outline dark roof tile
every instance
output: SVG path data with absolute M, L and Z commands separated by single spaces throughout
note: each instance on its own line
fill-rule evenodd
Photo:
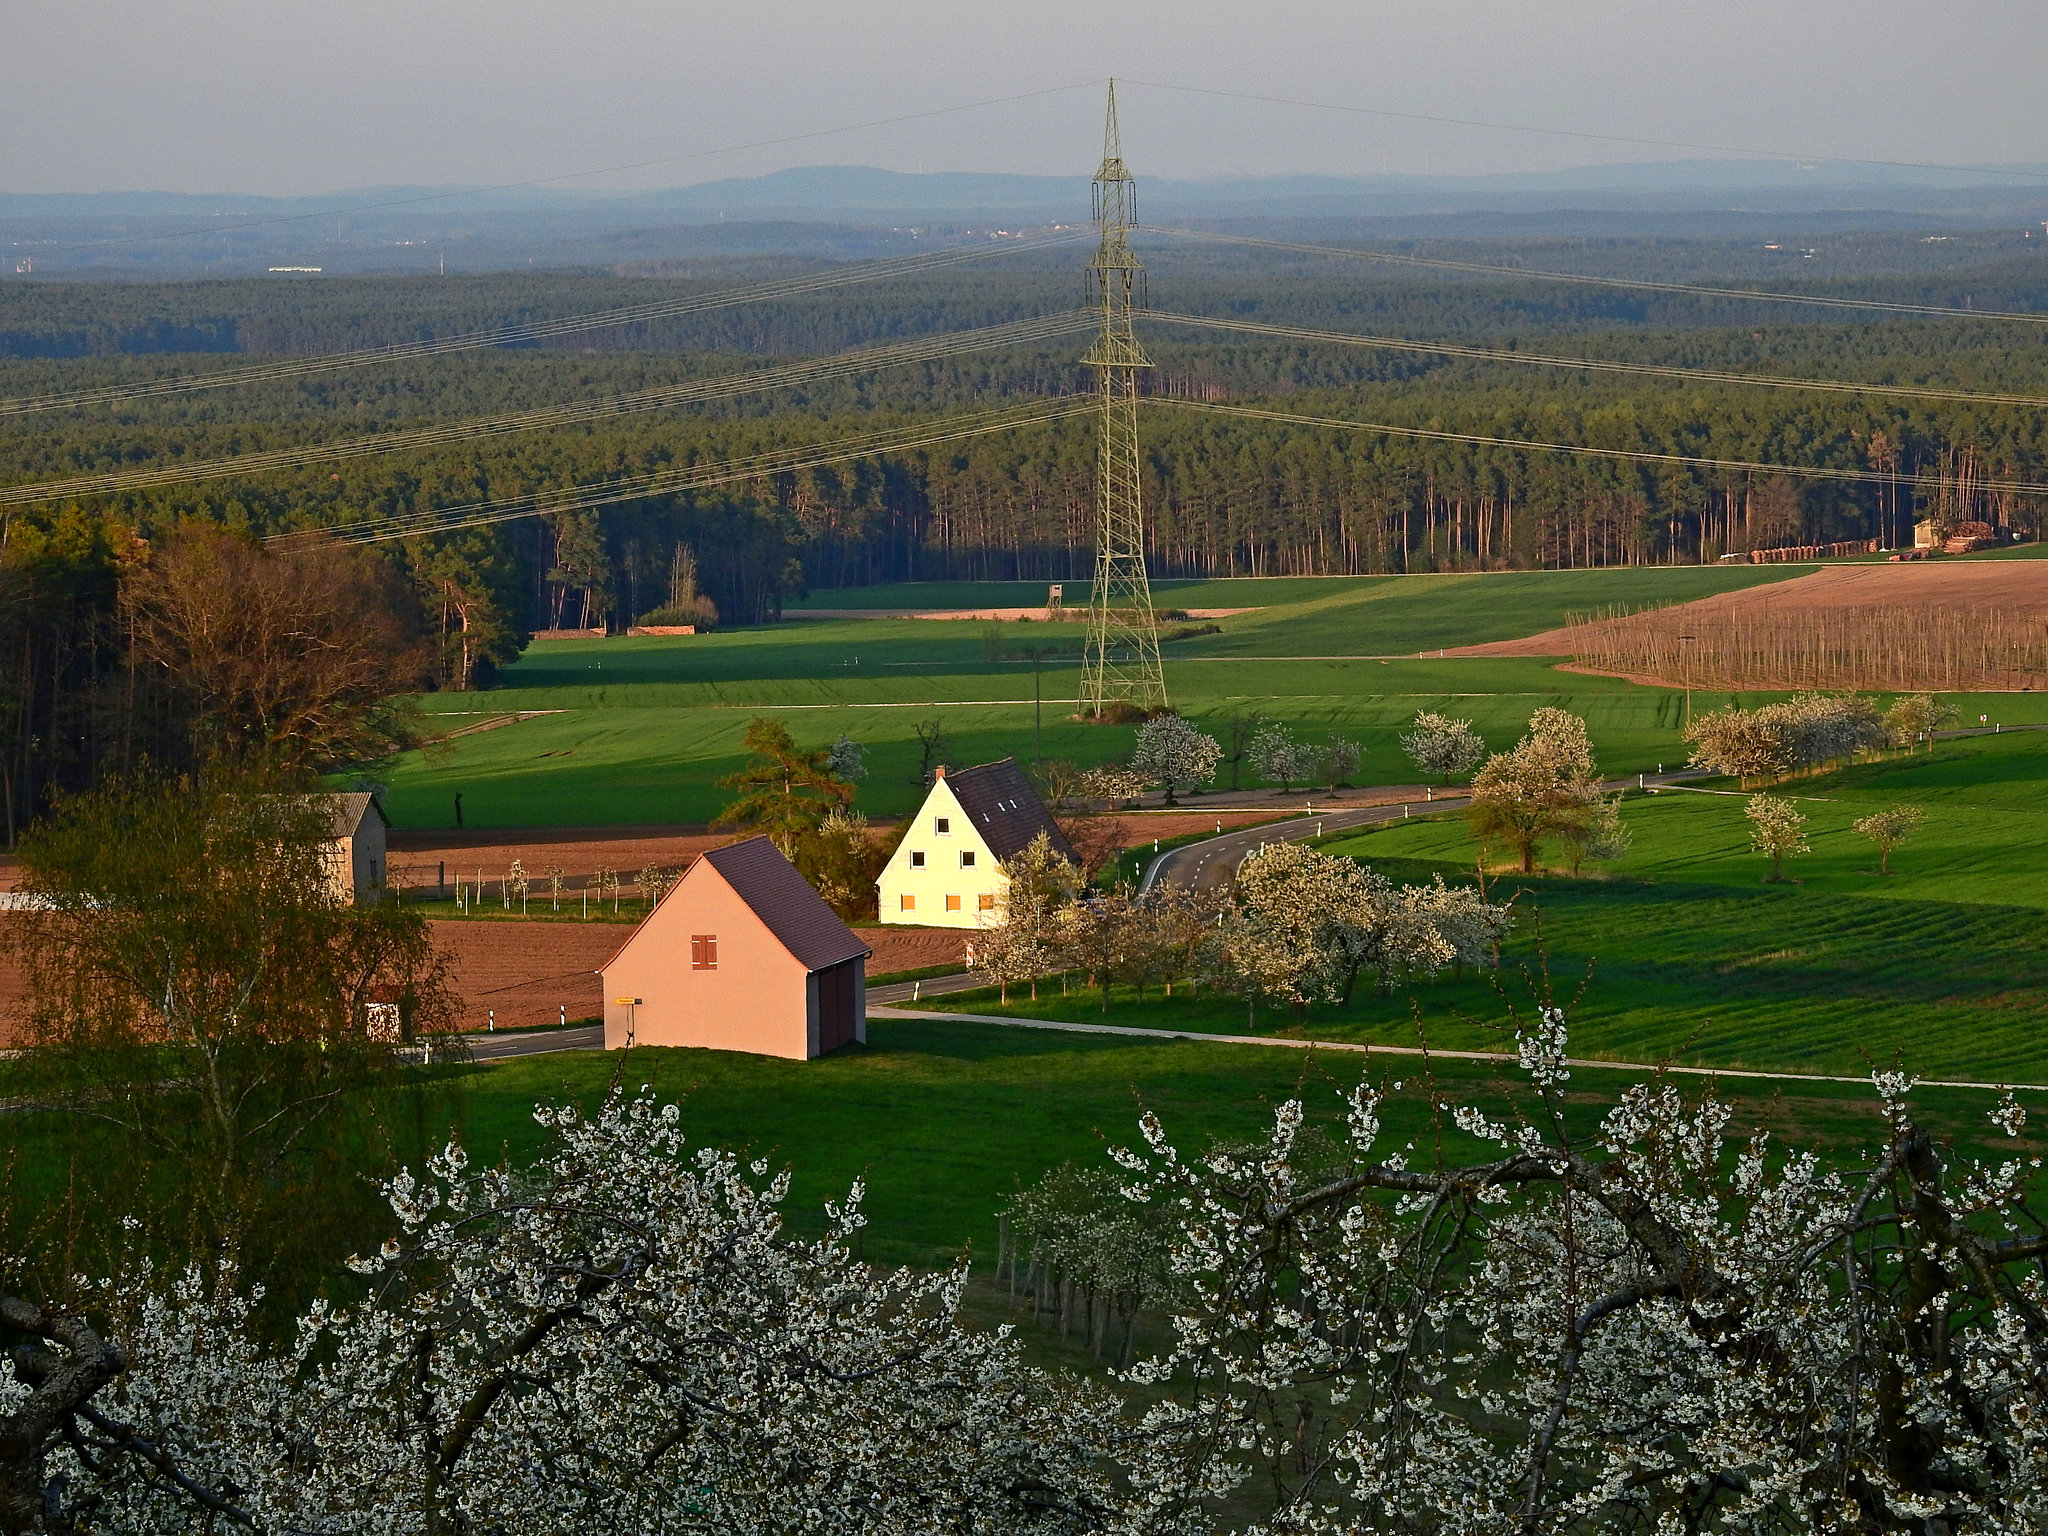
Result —
M 1073 849 L 1013 758 L 948 773 L 946 781 L 997 859 L 1008 860 L 1026 848 L 1041 831 L 1047 834 L 1055 851 L 1078 863 Z
M 710 851 L 703 856 L 783 945 L 806 969 L 817 971 L 871 952 L 767 837 L 759 836 Z

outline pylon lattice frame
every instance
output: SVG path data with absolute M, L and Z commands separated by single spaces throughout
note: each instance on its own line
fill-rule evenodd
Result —
M 1096 370 L 1101 422 L 1097 485 L 1097 554 L 1079 702 L 1082 717 L 1099 717 L 1117 703 L 1153 710 L 1168 705 L 1147 570 L 1137 419 L 1137 370 L 1152 366 L 1135 338 L 1131 316 L 1144 302 L 1144 271 L 1128 244 L 1128 231 L 1136 222 L 1135 184 L 1121 157 L 1113 81 L 1109 89 L 1103 162 L 1094 181 L 1094 215 L 1101 228 L 1101 244 L 1088 269 L 1091 302 L 1101 311 L 1102 329 L 1083 361 Z

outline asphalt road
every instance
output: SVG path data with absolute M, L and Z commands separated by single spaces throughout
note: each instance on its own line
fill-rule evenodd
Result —
M 1162 854 L 1152 861 L 1141 879 L 1140 892 L 1148 890 L 1162 878 L 1200 890 L 1216 889 L 1230 884 L 1244 858 L 1264 845 L 1285 841 L 1299 841 L 1350 828 L 1402 819 L 1414 810 L 1461 809 L 1466 803 L 1464 796 L 1446 796 L 1431 801 L 1375 805 L 1303 816 L 1288 822 L 1267 824 L 1228 832 Z
M 503 1033 L 469 1033 L 464 1036 L 472 1060 L 484 1062 L 545 1053 L 581 1050 L 600 1050 L 604 1048 L 604 1030 L 600 1024 L 564 1028 Z
M 971 972 L 960 972 L 924 979 L 919 982 L 899 982 L 868 987 L 866 996 L 869 1004 L 891 1004 L 977 988 L 986 984 Z

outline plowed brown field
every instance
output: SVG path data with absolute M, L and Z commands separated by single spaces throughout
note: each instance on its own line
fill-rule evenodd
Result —
M 1909 562 L 1829 567 L 1785 581 L 1745 588 L 1658 611 L 1667 618 L 1708 617 L 1761 609 L 1773 614 L 1820 613 L 1838 609 L 1910 606 L 1945 609 L 2039 605 L 2048 601 L 2048 561 L 2029 559 Z M 1448 650 L 1449 656 L 1572 656 L 1598 624 L 1577 628 L 1553 629 L 1528 637 Z
M 449 953 L 461 1029 L 531 1026 L 598 1016 L 602 1011 L 602 987 L 597 971 L 634 931 L 630 924 L 535 919 L 435 920 L 434 940 Z M 431 887 L 443 862 L 449 879 L 497 878 L 517 857 L 536 884 L 547 865 L 558 864 L 570 873 L 564 885 L 579 891 L 597 866 L 608 865 L 625 875 L 627 899 L 632 900 L 632 875 L 649 862 L 680 868 L 731 837 L 692 829 L 625 828 L 516 831 L 402 832 L 393 834 L 391 862 L 396 870 L 411 870 L 410 884 Z M 888 926 L 859 930 L 874 952 L 867 966 L 871 975 L 962 963 L 970 931 Z M 1272 819 L 1272 812 L 1194 811 L 1111 817 L 1125 849 L 1213 829 L 1219 819 L 1226 829 Z M 0 1045 L 11 1041 L 13 1016 L 25 993 L 18 967 L 0 951 Z M 0 861 L 0 883 L 11 884 L 12 869 Z M 11 919 L 0 913 L 0 939 Z
M 435 921 L 434 940 L 451 955 L 451 982 L 460 1001 L 460 1027 L 466 1030 L 528 1026 L 597 1017 L 602 1014 L 603 996 L 598 971 L 636 930 L 630 924 L 536 921 Z M 962 962 L 968 931 L 885 927 L 859 929 L 860 938 L 875 951 L 867 966 L 871 975 Z

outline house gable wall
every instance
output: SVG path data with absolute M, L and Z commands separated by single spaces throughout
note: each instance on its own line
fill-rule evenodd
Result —
M 807 1060 L 816 1050 L 810 971 L 789 952 L 707 859 L 699 859 L 659 904 L 603 971 L 606 1047 L 623 1048 L 630 1027 L 634 1044 L 703 1047 Z M 717 937 L 717 969 L 693 969 L 692 939 L 699 934 Z M 641 998 L 637 1005 L 620 1001 L 624 998 Z
M 989 846 L 943 777 L 936 780 L 878 881 L 878 916 L 883 923 L 977 929 L 998 921 L 1008 882 Z M 962 867 L 960 854 L 973 854 L 972 867 Z M 949 823 L 946 834 L 936 831 L 941 818 Z M 912 863 L 916 853 L 924 854 L 923 868 Z M 957 898 L 958 906 L 949 910 L 947 897 Z M 992 909 L 981 906 L 984 896 L 992 902 Z M 905 909 L 905 896 L 913 902 Z

